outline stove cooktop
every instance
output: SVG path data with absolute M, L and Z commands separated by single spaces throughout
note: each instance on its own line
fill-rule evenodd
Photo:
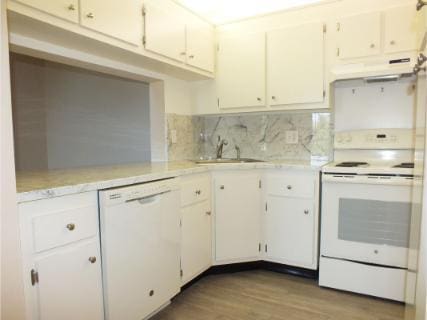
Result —
M 322 171 L 325 173 L 332 173 L 355 174 L 362 174 L 373 175 L 377 174 L 402 175 L 410 175 L 414 174 L 414 162 L 408 162 L 384 161 L 375 162 L 359 161 L 343 161 L 341 162 L 331 163 L 323 167 Z

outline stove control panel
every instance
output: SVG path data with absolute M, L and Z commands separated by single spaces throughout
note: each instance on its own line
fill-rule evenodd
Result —
M 410 149 L 414 148 L 414 131 L 411 129 L 377 129 L 373 130 L 362 130 L 354 131 L 336 132 L 335 134 L 334 145 L 335 149 L 368 149 L 366 150 L 375 149 Z

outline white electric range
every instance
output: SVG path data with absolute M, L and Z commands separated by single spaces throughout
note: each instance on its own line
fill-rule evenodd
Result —
M 335 133 L 335 161 L 322 168 L 321 242 L 319 276 L 319 285 L 405 302 L 405 284 L 408 265 L 408 250 L 409 246 L 412 203 L 412 185 L 417 182 L 417 175 L 413 168 L 413 129 L 378 129 L 343 132 Z

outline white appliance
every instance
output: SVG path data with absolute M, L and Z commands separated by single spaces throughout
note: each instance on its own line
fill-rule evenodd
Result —
M 139 320 L 144 319 L 167 303 L 180 291 L 180 201 L 179 186 L 174 178 L 154 182 L 107 190 L 100 192 L 100 222 L 105 310 L 106 320 Z
M 413 129 L 372 129 L 359 131 L 341 132 L 335 135 L 335 162 L 327 165 L 322 170 L 322 211 L 321 234 L 321 253 L 319 271 L 319 285 L 400 301 L 405 301 L 405 280 L 408 263 L 408 251 L 411 219 L 412 189 L 416 174 L 410 161 L 413 147 Z

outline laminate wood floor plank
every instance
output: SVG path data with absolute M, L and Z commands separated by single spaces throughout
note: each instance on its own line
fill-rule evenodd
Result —
M 402 304 L 319 287 L 317 281 L 298 277 L 260 270 L 256 270 L 229 274 L 213 275 L 204 278 L 176 297 L 169 306 L 151 319 L 154 320 L 404 320 L 404 305 Z

